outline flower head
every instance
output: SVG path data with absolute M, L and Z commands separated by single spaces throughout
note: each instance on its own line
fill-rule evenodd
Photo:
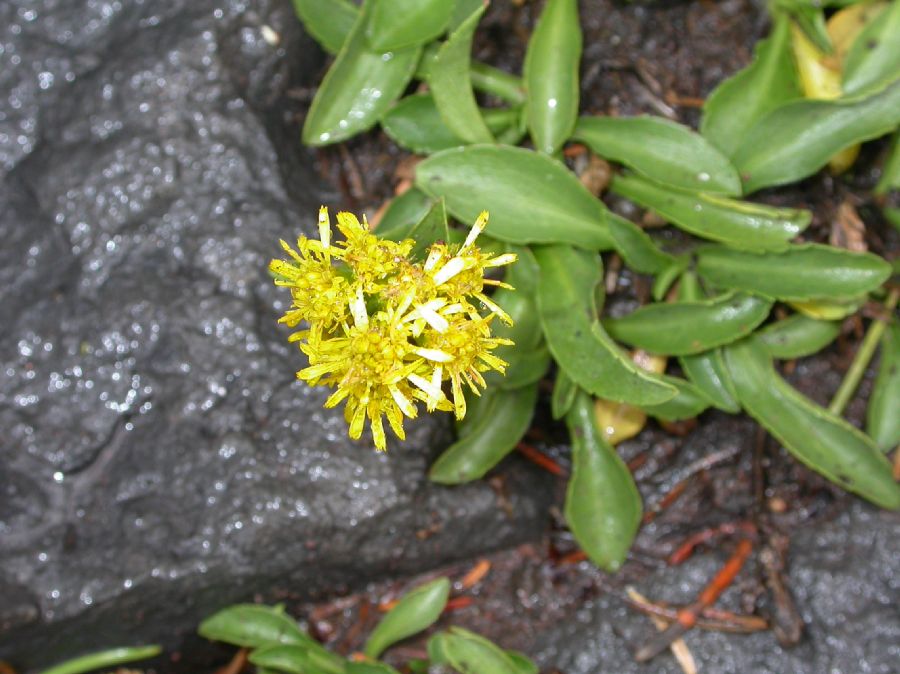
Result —
M 404 439 L 403 417 L 414 418 L 417 414 L 416 402 L 423 402 L 428 411 L 454 411 L 459 420 L 465 416 L 464 382 L 475 395 L 486 385 L 481 373 L 491 370 L 503 371 L 507 364 L 490 351 L 511 341 L 491 336 L 490 324 L 495 316 L 509 323 L 509 316 L 484 293 L 484 285 L 506 285 L 484 277 L 485 269 L 509 264 L 516 260 L 513 254 L 487 255 L 474 242 L 487 223 L 487 212 L 482 212 L 462 246 L 433 243 L 423 264 L 409 258 L 415 243 L 411 240 L 396 242 L 380 239 L 352 214 L 339 212 L 336 225 L 345 239 L 332 244 L 329 212 L 323 206 L 319 215 L 319 240 L 299 238 L 296 249 L 281 242 L 290 259 L 274 260 L 269 265 L 276 284 L 290 288 L 293 302 L 280 321 L 293 328 L 304 320 L 310 327 L 291 336 L 308 358 L 310 364 L 296 375 L 310 384 L 335 388 L 324 405 L 331 408 L 343 402 L 350 437 L 358 440 L 368 418 L 377 450 L 386 449 L 384 417 L 398 438 Z M 448 382 L 453 402 L 444 393 L 443 383 Z

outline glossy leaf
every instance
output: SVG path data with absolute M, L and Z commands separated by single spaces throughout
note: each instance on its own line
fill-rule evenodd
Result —
M 533 351 L 523 351 L 508 359 L 509 365 L 506 370 L 506 374 L 497 384 L 502 390 L 516 390 L 539 382 L 549 369 L 552 359 L 550 352 L 546 345 L 542 345 Z
M 690 255 L 683 255 L 675 258 L 672 263 L 658 273 L 653 283 L 651 295 L 655 301 L 663 301 L 672 285 L 680 277 L 691 262 Z
M 293 619 L 283 613 L 282 609 L 253 604 L 237 604 L 221 610 L 203 621 L 198 629 L 200 635 L 211 640 L 221 641 L 241 647 L 256 648 L 272 643 L 303 645 L 315 643 L 310 636 L 301 630 Z
M 551 400 L 551 411 L 553 419 L 558 420 L 566 416 L 574 401 L 579 389 L 572 379 L 562 369 L 558 369 L 555 380 Z
M 900 486 L 892 478 L 891 465 L 875 446 L 872 440 L 845 421 L 806 398 L 784 381 L 774 370 L 770 356 L 760 341 L 752 337 L 725 348 L 726 361 L 742 406 L 755 419 L 801 462 L 842 487 L 859 495 L 882 507 L 893 509 L 900 508 Z
M 448 600 L 450 589 L 450 580 L 445 577 L 440 577 L 416 588 L 402 597 L 398 603 L 384 616 L 369 637 L 363 652 L 370 658 L 377 659 L 381 653 L 392 645 L 429 627 L 439 618 Z
M 730 413 L 736 413 L 740 412 L 740 406 L 736 399 L 736 393 L 720 349 L 713 350 L 692 356 L 684 356 L 679 359 L 679 363 L 687 379 L 717 408 Z
M 528 42 L 524 65 L 524 77 L 527 94 L 526 110 L 528 127 L 536 149 L 553 156 L 571 135 L 577 119 L 580 87 L 579 72 L 582 44 L 582 39 L 577 0 L 547 0 Z
M 316 92 L 303 128 L 303 143 L 316 146 L 340 142 L 372 127 L 388 109 L 407 86 L 415 70 L 421 51 L 420 47 L 381 53 L 370 51 L 365 42 L 363 33 L 368 18 L 370 3 L 366 2 L 351 32 Z
M 471 63 L 470 74 L 473 87 L 480 91 L 491 94 L 508 103 L 516 106 L 524 103 L 526 99 L 524 84 L 521 78 L 489 65 L 475 61 Z
M 744 293 L 729 293 L 713 299 L 687 302 L 648 304 L 621 318 L 608 318 L 603 321 L 603 326 L 614 339 L 655 354 L 666 355 L 692 355 L 734 341 L 752 332 L 768 315 L 772 302 Z
M 802 314 L 795 314 L 787 318 L 768 325 L 757 333 L 759 339 L 771 356 L 777 359 L 792 359 L 804 357 L 818 352 L 833 341 L 841 331 L 839 322 L 813 319 Z
M 344 674 L 344 660 L 339 656 L 328 651 L 317 642 L 313 648 L 289 644 L 274 644 L 260 647 L 250 653 L 249 662 L 255 666 L 292 674 Z
M 493 137 L 481 115 L 473 93 L 470 77 L 470 56 L 473 36 L 485 8 L 483 4 L 451 33 L 446 42 L 440 47 L 433 60 L 428 75 L 428 82 L 441 117 L 449 130 L 455 135 L 469 143 L 493 143 Z
M 643 405 L 639 407 L 649 415 L 662 420 L 671 422 L 694 418 L 708 408 L 711 402 L 703 392 L 689 381 L 668 375 L 659 375 L 663 381 L 675 387 L 678 392 L 673 398 L 657 405 Z
M 418 154 L 432 154 L 439 151 L 468 144 L 446 126 L 430 94 L 416 94 L 400 100 L 381 120 L 384 130 L 397 144 Z M 493 108 L 481 110 L 481 114 L 489 130 L 494 133 L 499 133 L 518 123 L 520 111 L 512 109 Z
M 630 471 L 612 447 L 606 442 L 595 418 L 593 401 L 585 392 L 579 392 L 566 418 L 572 445 L 573 466 L 567 489 L 565 505 L 565 518 L 577 541 L 594 564 L 607 571 L 615 572 L 624 561 L 641 521 L 642 509 L 641 499 Z
M 303 23 L 306 31 L 319 43 L 322 48 L 330 53 L 334 54 L 340 51 L 350 33 L 359 14 L 358 8 L 347 0 L 292 0 L 295 11 L 297 15 Z
M 606 216 L 607 227 L 612 238 L 615 249 L 625 261 L 628 267 L 636 271 L 647 274 L 656 274 L 670 267 L 676 259 L 659 249 L 645 231 L 630 221 L 608 210 Z
M 370 20 L 366 29 L 366 37 L 371 48 L 375 51 L 383 52 L 423 45 L 437 37 L 447 29 L 454 7 L 453 3 L 446 0 L 368 0 L 374 3 Z
M 562 164 L 544 155 L 522 148 L 482 145 L 474 145 L 440 152 L 419 163 L 416 168 L 416 183 L 419 188 L 435 197 L 444 196 L 451 215 L 463 222 L 473 222 L 481 210 L 490 211 L 490 223 L 486 232 L 492 237 L 513 243 L 535 243 L 562 242 L 593 250 L 612 248 L 612 240 L 606 224 L 606 209 Z
M 785 252 L 756 253 L 715 246 L 707 246 L 697 250 L 697 272 L 716 286 L 744 291 L 779 300 L 798 300 L 854 298 L 877 288 L 887 279 L 891 271 L 890 265 L 879 257 L 866 253 L 857 253 L 819 244 L 793 245 Z
M 154 657 L 160 654 L 162 649 L 157 645 L 147 646 L 116 648 L 88 654 L 71 659 L 42 671 L 41 674 L 80 674 L 127 663 Z M 10 668 L 10 672 L 15 671 Z
M 513 450 L 529 427 L 537 396 L 537 383 L 519 389 L 506 391 L 494 388 L 482 395 L 487 397 L 485 410 L 469 423 L 460 424 L 467 429 L 460 433 L 460 438 L 439 457 L 429 471 L 429 479 L 440 484 L 459 484 L 481 478 Z
M 871 19 L 858 36 L 847 55 L 843 71 L 843 88 L 846 95 L 855 95 L 874 90 L 887 83 L 900 78 L 900 4 L 894 0 L 880 13 Z
M 623 164 L 658 183 L 686 190 L 728 195 L 741 195 L 740 177 L 728 158 L 702 136 L 685 126 L 659 117 L 642 116 L 638 117 L 580 117 L 573 136 L 588 145 L 595 154 Z
M 643 370 L 631 361 L 603 330 L 598 321 L 593 289 L 602 281 L 599 256 L 567 246 L 558 245 L 535 247 L 534 252 L 540 268 L 540 277 L 537 300 L 539 313 L 545 337 L 551 352 L 559 365 L 573 381 L 593 395 L 611 400 L 636 404 L 652 404 L 661 402 L 674 396 L 675 390 Z
M 895 133 L 882 168 L 882 174 L 877 185 L 873 191 L 880 195 L 889 193 L 892 190 L 900 191 L 900 133 Z
M 767 113 L 789 101 L 799 98 L 800 94 L 790 48 L 789 20 L 784 15 L 775 17 L 775 24 L 770 36 L 757 44 L 754 61 L 750 65 L 722 83 L 710 94 L 705 103 L 700 128 L 701 133 L 729 157 L 734 153 L 747 131 Z
M 488 640 L 474 633 L 459 627 L 451 627 L 449 631 L 436 634 L 429 641 L 428 648 L 429 654 L 435 662 L 449 664 L 453 669 L 461 674 L 522 674 L 519 664 L 504 651 Z
M 868 404 L 866 429 L 880 451 L 888 451 L 900 445 L 900 324 L 896 319 L 891 322 L 881 340 L 880 363 L 873 390 Z
M 845 100 L 804 100 L 791 102 L 772 111 L 757 122 L 746 134 L 733 159 L 743 178 L 745 194 L 762 188 L 794 182 L 812 174 L 825 165 L 832 156 L 849 146 L 884 135 L 900 125 L 900 79 L 893 84 L 870 96 Z
M 418 189 L 412 188 L 392 199 L 374 231 L 381 237 L 396 241 L 408 238 L 412 229 L 430 210 L 436 200 Z
M 779 208 L 700 193 L 685 192 L 657 184 L 635 175 L 628 176 L 622 175 L 614 178 L 611 188 L 614 192 L 656 212 L 682 229 L 701 237 L 725 243 L 737 248 L 752 250 L 781 250 L 787 247 L 787 242 L 805 229 L 811 221 L 811 212 L 802 209 Z
M 697 354 L 679 357 L 679 363 L 687 379 L 703 393 L 714 407 L 732 413 L 738 413 L 740 408 L 735 391 L 722 356 L 721 349 L 717 348 Z M 697 277 L 693 272 L 686 272 L 681 278 L 678 290 L 678 301 L 694 302 L 705 298 Z

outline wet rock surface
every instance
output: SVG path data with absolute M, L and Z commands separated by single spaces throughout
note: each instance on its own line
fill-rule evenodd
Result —
M 341 412 L 321 410 L 326 395 L 293 380 L 303 361 L 275 322 L 287 298 L 272 286 L 264 268 L 279 239 L 312 232 L 317 205 L 338 199 L 315 175 L 314 160 L 283 113 L 286 89 L 312 83 L 324 57 L 302 33 L 287 1 L 195 0 L 163 3 L 50 0 L 0 4 L 0 358 L 0 598 L 0 658 L 27 670 L 95 648 L 157 640 L 174 649 L 210 610 L 255 596 L 304 598 L 339 593 L 381 576 L 413 572 L 535 536 L 543 526 L 546 506 L 539 477 L 521 466 L 508 472 L 506 497 L 484 482 L 451 491 L 426 483 L 427 464 L 450 439 L 448 421 L 422 418 L 410 426 L 410 441 L 385 456 L 347 438 Z

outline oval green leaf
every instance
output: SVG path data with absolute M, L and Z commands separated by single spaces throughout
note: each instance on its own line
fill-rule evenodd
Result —
M 381 237 L 395 241 L 399 241 L 407 238 L 415 225 L 422 220 L 432 207 L 436 200 L 416 188 L 412 188 L 392 199 L 377 226 L 374 232 Z
M 604 319 L 603 326 L 614 339 L 659 355 L 691 355 L 732 342 L 751 333 L 768 316 L 771 306 L 770 301 L 745 293 L 729 293 L 713 299 L 685 302 L 648 304 L 623 317 Z
M 607 226 L 612 238 L 615 249 L 625 261 L 628 267 L 641 273 L 650 274 L 657 274 L 668 268 L 675 262 L 675 258 L 659 249 L 645 231 L 630 221 L 608 210 L 606 216 Z
M 366 29 L 366 38 L 373 51 L 383 52 L 423 45 L 437 37 L 447 29 L 455 4 L 446 0 L 368 0 L 374 3 L 370 20 Z
M 779 208 L 700 193 L 690 193 L 663 186 L 635 175 L 627 176 L 621 175 L 614 178 L 611 188 L 614 192 L 656 212 L 680 228 L 700 237 L 729 244 L 733 247 L 750 250 L 782 250 L 789 246 L 787 242 L 805 229 L 811 221 L 811 212 L 801 209 Z
M 591 561 L 604 570 L 614 572 L 622 565 L 640 524 L 642 513 L 642 503 L 630 471 L 606 439 L 597 424 L 593 400 L 585 392 L 579 392 L 566 418 L 572 445 L 573 466 L 567 489 L 565 504 L 565 518 L 574 536 Z
M 553 156 L 570 136 L 577 120 L 579 97 L 579 67 L 582 45 L 582 35 L 579 21 L 577 0 L 547 0 L 528 43 L 524 65 L 524 77 L 527 94 L 526 111 L 528 127 L 535 147 L 540 151 Z
M 729 157 L 733 155 L 745 134 L 755 123 L 770 111 L 800 97 L 801 93 L 791 52 L 789 22 L 786 16 L 778 15 L 775 19 L 775 25 L 769 38 L 757 43 L 754 61 L 750 65 L 722 83 L 712 92 L 705 102 L 699 131 Z
M 390 646 L 431 626 L 440 616 L 448 600 L 450 589 L 450 580 L 445 577 L 441 577 L 415 588 L 404 596 L 381 620 L 366 642 L 364 652 L 368 657 L 376 659 Z
M 889 451 L 900 444 L 900 323 L 895 319 L 888 327 L 881 341 L 881 350 L 880 363 L 874 386 L 867 409 L 867 431 L 880 451 Z
M 613 244 L 606 223 L 606 209 L 562 164 L 544 155 L 523 148 L 483 145 L 474 145 L 439 152 L 416 166 L 416 185 L 430 195 L 445 197 L 450 214 L 462 222 L 474 222 L 481 210 L 490 211 L 490 222 L 487 231 L 494 238 L 513 243 L 543 243 L 562 242 L 593 250 L 611 249 Z
M 402 99 L 382 118 L 381 123 L 385 131 L 397 144 L 418 154 L 431 154 L 447 149 L 468 144 L 448 128 L 441 117 L 433 98 L 430 94 L 416 94 Z M 520 114 L 518 110 L 502 108 L 491 108 L 480 111 L 490 132 L 498 134 L 517 124 Z
M 93 653 L 71 659 L 45 670 L 40 674 L 80 674 L 135 661 L 155 657 L 161 653 L 161 647 L 156 645 L 149 646 L 129 647 L 116 648 Z
M 760 341 L 752 337 L 725 348 L 726 362 L 742 406 L 755 419 L 801 462 L 842 487 L 859 495 L 884 508 L 900 509 L 900 486 L 892 478 L 891 465 L 875 446 L 872 440 L 842 419 L 806 398 L 788 384 L 775 372 L 771 358 Z
M 764 115 L 747 133 L 732 159 L 743 177 L 745 194 L 762 188 L 794 182 L 813 174 L 827 163 L 830 158 L 845 148 L 889 133 L 900 124 L 900 80 L 870 96 L 846 100 L 802 100 L 790 102 Z
M 845 95 L 852 96 L 876 89 L 900 77 L 900 3 L 894 1 L 868 22 L 852 45 L 844 63 L 842 88 Z
M 519 665 L 503 650 L 488 640 L 474 633 L 459 627 L 453 627 L 447 632 L 442 634 L 440 649 L 441 655 L 446 663 L 461 674 L 520 674 Z
M 314 647 L 285 644 L 273 644 L 259 648 L 250 653 L 249 658 L 250 663 L 260 668 L 264 668 L 292 674 L 345 674 L 345 661 L 339 656 L 328 651 L 316 643 Z
M 440 484 L 460 484 L 481 478 L 515 448 L 529 427 L 537 397 L 537 383 L 513 390 L 492 389 L 481 395 L 486 398 L 484 407 L 469 424 L 468 416 L 461 425 L 460 438 L 439 457 L 429 471 L 429 479 Z
M 705 246 L 697 251 L 697 272 L 716 286 L 748 292 L 778 300 L 795 301 L 854 298 L 876 289 L 890 276 L 891 266 L 882 259 L 869 253 L 857 253 L 819 244 L 794 245 L 784 252 L 756 253 L 715 246 Z
M 472 42 L 475 30 L 484 12 L 485 5 L 478 8 L 452 32 L 446 42 L 440 47 L 431 64 L 428 73 L 428 83 L 441 117 L 452 133 L 469 143 L 491 143 L 494 139 L 481 115 L 473 93 L 470 76 L 470 57 Z
M 832 342 L 838 335 L 840 331 L 840 323 L 836 321 L 829 321 L 814 319 L 799 313 L 768 325 L 757 333 L 759 339 L 773 358 L 786 360 L 804 357 L 816 353 Z
M 679 363 L 687 379 L 718 409 L 734 414 L 740 412 L 740 406 L 720 349 L 715 349 L 701 354 L 679 357 Z
M 303 127 L 303 142 L 308 145 L 319 146 L 338 142 L 371 128 L 391 106 L 396 98 L 403 92 L 413 75 L 421 53 L 420 47 L 381 53 L 370 51 L 362 37 L 368 17 L 370 3 L 366 2 L 351 32 L 316 93 Z
M 895 133 L 882 168 L 882 174 L 873 192 L 879 195 L 887 194 L 893 190 L 900 191 L 900 133 Z
M 676 388 L 678 392 L 674 398 L 657 405 L 644 405 L 640 406 L 647 414 L 661 420 L 671 422 L 689 419 L 696 417 L 709 407 L 711 402 L 703 392 L 689 381 L 676 377 L 664 375 L 658 375 L 660 379 Z
M 359 9 L 347 0 L 292 0 L 295 11 L 298 17 L 302 21 L 307 32 L 319 43 L 322 48 L 330 53 L 335 54 L 340 51 L 350 33 L 359 14 Z
M 659 183 L 686 190 L 727 195 L 740 195 L 742 190 L 739 174 L 727 157 L 702 136 L 685 126 L 659 117 L 642 116 L 638 117 L 581 117 L 572 136 L 588 145 L 595 154 L 620 163 Z
M 550 351 L 559 365 L 578 385 L 596 396 L 615 401 L 636 404 L 654 404 L 663 402 L 676 394 L 675 389 L 634 364 L 602 329 L 597 319 L 594 291 L 602 279 L 599 257 L 594 254 L 567 246 L 535 246 L 534 253 L 540 268 L 540 275 L 537 299 L 539 316 Z
M 578 392 L 578 387 L 570 377 L 560 367 L 557 372 L 552 393 L 551 402 L 551 411 L 553 419 L 558 420 L 566 416 L 572 405 Z
M 310 636 L 301 630 L 293 619 L 283 613 L 280 608 L 251 604 L 237 604 L 221 610 L 203 621 L 198 629 L 200 635 L 211 640 L 220 641 L 241 647 L 256 648 L 272 643 L 301 645 L 306 646 L 315 643 Z

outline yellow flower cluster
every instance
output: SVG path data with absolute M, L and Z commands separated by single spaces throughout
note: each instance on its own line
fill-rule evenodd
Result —
M 277 285 L 290 288 L 293 303 L 279 322 L 294 328 L 303 321 L 309 326 L 290 337 L 309 358 L 309 366 L 296 375 L 310 384 L 336 388 L 324 405 L 331 408 L 344 401 L 350 437 L 358 440 L 368 417 L 377 450 L 386 450 L 383 416 L 400 439 L 404 439 L 403 417 L 415 418 L 417 400 L 425 404 L 427 410 L 453 411 L 460 420 L 466 413 L 463 383 L 475 394 L 486 385 L 481 373 L 490 370 L 504 371 L 507 363 L 490 352 L 498 346 L 513 344 L 510 340 L 491 336 L 491 322 L 495 316 L 510 324 L 510 317 L 484 293 L 484 285 L 507 285 L 484 277 L 485 269 L 515 262 L 515 254 L 488 255 L 475 246 L 475 240 L 487 224 L 488 212 L 481 213 L 462 246 L 434 243 L 423 262 L 411 259 L 413 240 L 397 242 L 380 239 L 353 215 L 342 211 L 337 216 L 337 227 L 345 240 L 333 242 L 328 209 L 321 207 L 318 220 L 319 240 L 300 237 L 295 249 L 282 240 L 281 244 L 290 259 L 273 259 L 269 266 Z M 449 380 L 452 400 L 445 395 L 442 385 Z

